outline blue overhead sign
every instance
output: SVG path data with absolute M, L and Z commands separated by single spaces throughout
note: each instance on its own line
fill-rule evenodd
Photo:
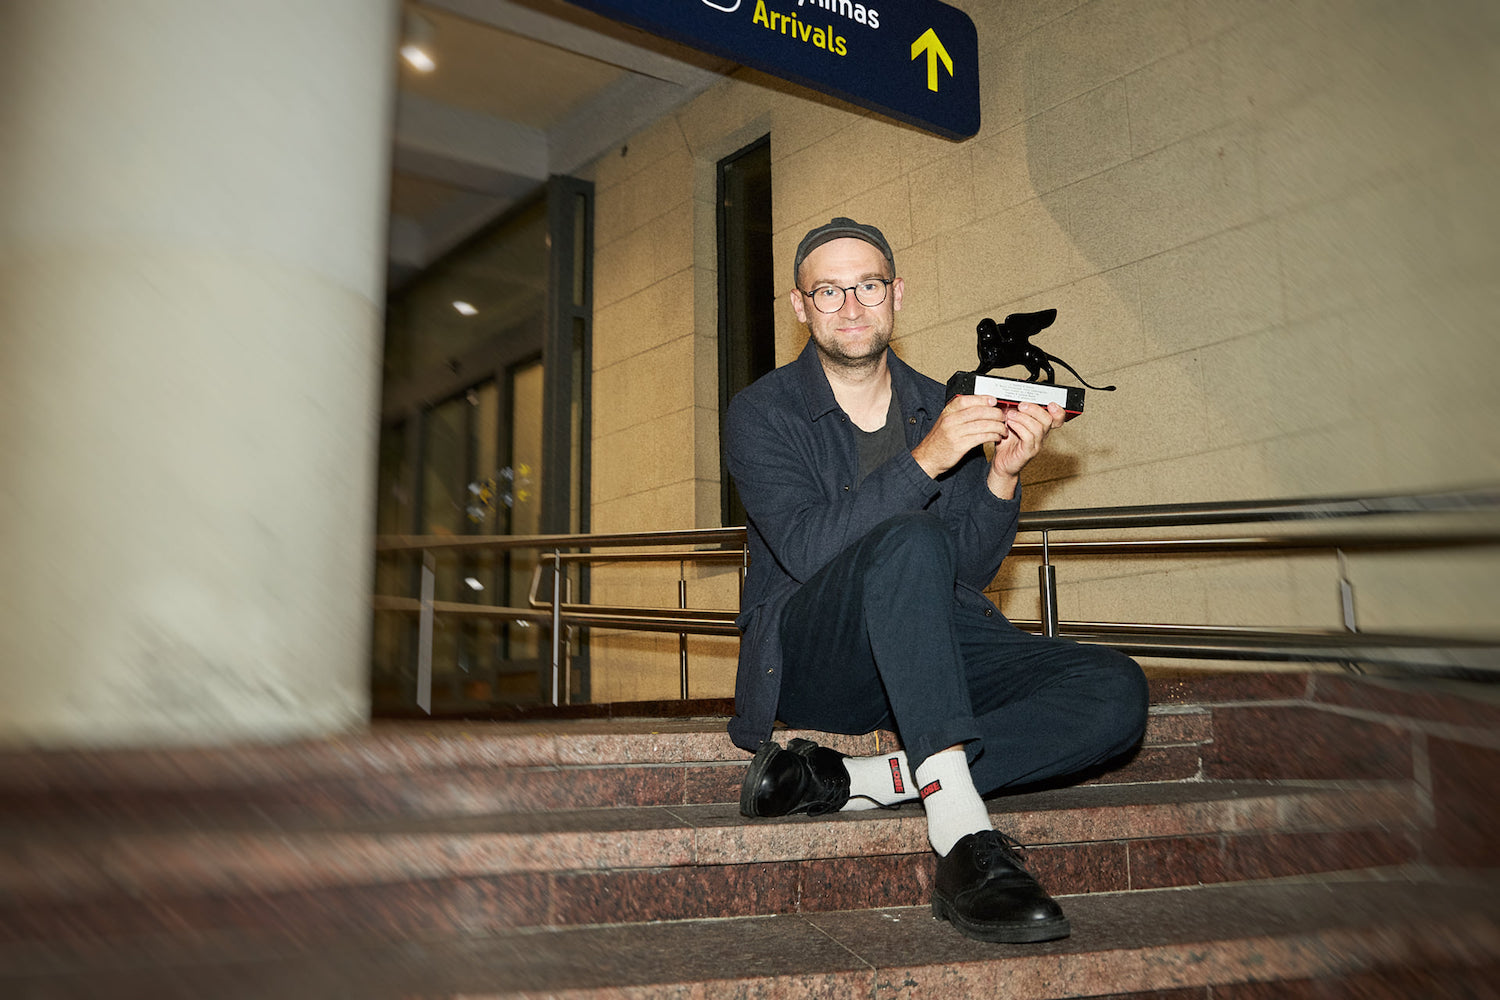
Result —
M 936 0 L 875 0 L 871 5 L 844 0 L 572 0 L 578 5 L 665 37 L 827 93 L 952 139 L 968 139 L 980 130 L 977 29 L 966 13 Z

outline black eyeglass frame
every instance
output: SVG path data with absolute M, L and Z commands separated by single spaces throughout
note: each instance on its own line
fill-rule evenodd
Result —
M 889 294 L 889 286 L 895 282 L 895 278 L 873 277 L 864 279 L 852 286 L 820 286 L 811 292 L 798 288 L 799 292 L 811 300 L 816 310 L 824 314 L 833 314 L 839 312 L 846 304 L 848 293 L 854 290 L 857 303 L 866 308 L 875 308 L 883 304 Z M 882 282 L 882 293 L 880 299 L 873 303 L 867 303 L 861 298 L 857 290 L 861 286 L 873 282 Z M 816 292 L 825 289 L 838 289 L 842 294 L 835 308 L 825 310 L 819 304 Z

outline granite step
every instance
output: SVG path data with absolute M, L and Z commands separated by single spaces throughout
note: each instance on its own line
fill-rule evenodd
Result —
M 147 818 L 185 809 L 229 815 L 411 815 L 732 801 L 747 755 L 728 743 L 722 717 L 603 718 L 376 723 L 363 733 L 279 745 L 54 752 L 0 749 L 0 825 L 19 826 L 50 817 Z M 1202 672 L 1151 676 L 1152 706 L 1144 746 L 1133 759 L 1089 780 L 1100 782 L 1245 778 L 1411 778 L 1411 738 L 1452 742 L 1455 734 L 1470 746 L 1493 746 L 1500 731 L 1500 700 L 1466 685 L 1415 684 L 1331 675 Z M 781 730 L 779 739 L 808 735 L 847 753 L 868 754 L 890 744 L 891 736 L 835 737 Z
M 970 942 L 921 907 L 892 907 L 811 914 L 418 936 L 399 943 L 352 937 L 331 944 L 243 934 L 186 936 L 120 943 L 97 942 L 0 946 L 0 993 L 23 1000 L 68 1000 L 86 997 L 237 1000 L 252 997 L 465 1000 L 753 998 L 840 1000 L 879 998 L 1050 1000 L 1063 997 L 1211 1000 L 1466 997 L 1487 1000 L 1500 996 L 1500 897 L 1493 884 L 1458 884 L 1418 871 L 1337 878 L 1100 894 L 1063 898 L 1074 932 L 1064 941 L 1015 946 Z
M 728 742 L 721 717 L 492 723 L 377 724 L 366 734 L 276 746 L 0 755 L 0 831 L 72 820 L 130 825 L 274 819 L 287 820 L 429 816 L 736 802 L 749 756 Z M 1187 780 L 1201 775 L 1203 746 L 1211 740 L 1211 716 L 1205 711 L 1173 707 L 1152 712 L 1143 746 L 1131 757 L 1088 779 L 1094 783 Z M 777 739 L 811 738 L 850 754 L 870 754 L 896 744 L 891 733 L 851 737 L 782 729 Z
M 0 837 L 0 941 L 41 940 L 69 934 L 106 937 L 164 932 L 185 927 L 235 927 L 301 936 L 510 927 L 548 927 L 919 904 L 928 898 L 933 865 L 920 806 L 819 817 L 745 820 L 731 803 L 666 807 L 388 819 L 364 824 L 238 824 L 222 827 L 61 829 Z M 1027 845 L 1030 869 L 1055 893 L 1107 892 L 1412 863 L 1419 858 L 1413 831 L 1423 812 L 1419 789 L 1410 783 L 1183 782 L 1084 786 L 1005 797 L 990 803 L 996 825 Z
M 996 825 L 1030 845 L 1027 864 L 1064 903 L 1076 929 L 1067 941 L 1020 947 L 975 944 L 931 919 L 926 905 L 934 867 L 919 807 L 818 818 L 744 820 L 735 807 L 746 756 L 727 742 L 721 717 L 521 719 L 504 722 L 378 723 L 364 734 L 283 746 L 60 753 L 0 752 L 0 997 L 541 997 L 590 998 L 1096 996 L 1149 1000 L 1257 1000 L 1456 996 L 1500 1000 L 1500 957 L 1494 776 L 1500 773 L 1500 704 L 1467 691 L 1324 675 L 1153 676 L 1153 706 L 1144 747 L 1133 759 L 1074 786 L 994 799 Z M 891 746 L 891 734 L 832 738 L 807 734 L 852 754 Z

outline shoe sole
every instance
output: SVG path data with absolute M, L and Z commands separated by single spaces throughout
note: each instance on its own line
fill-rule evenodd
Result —
M 751 762 L 742 784 L 739 807 L 742 815 L 751 818 L 767 815 L 754 810 L 754 791 L 769 766 L 771 761 L 782 750 L 778 743 L 769 740 L 762 743 Z
M 1071 931 L 1070 922 L 1065 916 L 1042 923 L 1013 924 L 979 923 L 967 921 L 958 916 L 950 904 L 940 897 L 934 896 L 931 905 L 933 918 L 947 921 L 963 935 L 972 939 L 994 943 L 1035 943 L 1060 939 L 1070 936 Z

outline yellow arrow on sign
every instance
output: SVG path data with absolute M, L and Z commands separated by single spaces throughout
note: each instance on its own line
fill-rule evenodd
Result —
M 928 57 L 927 67 L 928 85 L 929 90 L 936 92 L 938 88 L 938 76 L 937 65 L 940 58 L 950 77 L 954 74 L 952 60 L 933 30 L 929 28 L 911 45 L 911 59 L 914 60 L 925 51 Z

